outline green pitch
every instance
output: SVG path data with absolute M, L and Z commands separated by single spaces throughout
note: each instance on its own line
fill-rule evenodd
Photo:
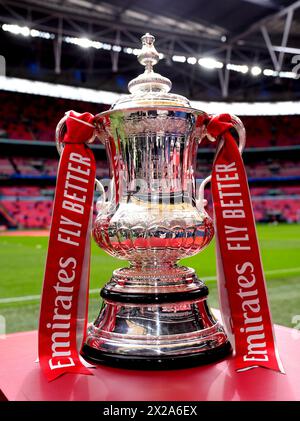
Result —
M 44 237 L 30 237 L 22 236 L 16 237 L 0 236 L 0 265 L 1 269 L 0 294 L 0 316 L 5 316 L 6 332 L 36 329 L 38 324 L 39 304 L 39 295 L 41 291 L 45 259 L 48 239 Z M 258 231 L 272 312 L 274 322 L 288 326 L 295 326 L 295 316 L 300 315 L 300 225 L 259 225 Z M 98 291 L 109 279 L 113 270 L 127 263 L 111 257 L 107 255 L 93 243 L 92 250 L 91 275 L 91 289 L 97 291 L 92 291 L 90 295 L 89 320 L 91 320 L 97 315 L 100 300 Z M 215 275 L 215 265 L 214 244 L 211 244 L 208 248 L 198 255 L 181 262 L 196 269 L 199 277 L 205 280 L 210 290 L 209 303 L 212 307 L 218 307 L 216 281 L 212 279 Z

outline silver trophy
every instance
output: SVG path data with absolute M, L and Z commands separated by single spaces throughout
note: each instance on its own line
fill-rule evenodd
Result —
M 231 352 L 231 347 L 223 327 L 213 316 L 207 304 L 208 288 L 197 276 L 194 269 L 177 264 L 180 259 L 195 255 L 205 248 L 213 238 L 214 232 L 213 222 L 205 210 L 204 187 L 210 178 L 205 179 L 197 192 L 195 176 L 198 145 L 206 135 L 206 126 L 209 116 L 204 112 L 192 108 L 187 98 L 169 92 L 171 88 L 170 80 L 153 71 L 153 66 L 159 61 L 159 55 L 154 46 L 154 37 L 148 33 L 142 37 L 142 48 L 137 60 L 146 68 L 144 72 L 128 84 L 130 94 L 121 98 L 107 111 L 97 115 L 97 135 L 106 147 L 112 177 L 109 197 L 101 196 L 97 204 L 98 214 L 94 224 L 93 233 L 96 243 L 111 256 L 129 261 L 129 266 L 114 271 L 111 279 L 101 291 L 102 308 L 95 322 L 89 325 L 86 340 L 81 353 L 89 359 L 97 362 L 135 368 L 166 368 L 195 365 L 220 359 Z M 233 117 L 242 150 L 245 141 L 244 127 L 238 118 Z

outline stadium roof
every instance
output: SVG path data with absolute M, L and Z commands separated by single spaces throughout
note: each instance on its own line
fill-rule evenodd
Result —
M 300 60 L 299 36 L 300 32 L 300 1 L 274 0 L 213 0 L 209 2 L 202 0 L 112 0 L 108 2 L 85 0 L 22 0 L 4 0 L 0 2 L 1 42 L 1 51 L 6 60 L 7 75 L 26 78 L 118 92 L 127 92 L 127 82 L 142 70 L 136 60 L 137 49 L 140 45 L 140 36 L 147 31 L 156 35 L 156 47 L 164 57 L 157 66 L 159 71 L 172 80 L 175 91 L 195 100 L 280 100 L 300 98 L 300 84 L 297 78 L 297 65 Z

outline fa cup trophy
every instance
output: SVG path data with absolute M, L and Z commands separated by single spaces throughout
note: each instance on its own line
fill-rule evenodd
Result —
M 100 292 L 103 300 L 101 311 L 95 322 L 89 325 L 82 354 L 90 360 L 97 362 L 135 368 L 167 368 L 206 363 L 222 358 L 231 352 L 231 346 L 222 325 L 214 318 L 207 304 L 208 288 L 198 277 L 194 269 L 178 264 L 180 259 L 196 255 L 208 245 L 214 236 L 213 221 L 205 210 L 204 187 L 209 177 L 196 190 L 196 161 L 198 145 L 207 134 L 205 122 L 209 117 L 206 113 L 192 108 L 187 98 L 169 92 L 171 88 L 170 80 L 153 71 L 153 66 L 159 61 L 159 55 L 154 46 L 154 36 L 147 34 L 142 37 L 142 48 L 137 58 L 146 70 L 128 84 L 130 95 L 122 97 L 108 110 L 95 117 L 98 137 L 105 146 L 109 161 L 112 178 L 109 198 L 104 191 L 97 204 L 98 215 L 94 223 L 93 234 L 96 243 L 110 255 L 130 262 L 129 266 L 114 271 L 111 279 Z M 233 120 L 241 146 L 244 142 L 244 131 L 241 122 L 233 116 Z

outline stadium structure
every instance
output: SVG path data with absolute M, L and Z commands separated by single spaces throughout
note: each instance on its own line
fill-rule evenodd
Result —
M 300 140 L 300 87 L 297 70 L 300 59 L 298 45 L 300 18 L 300 2 L 269 0 L 232 0 L 226 3 L 197 1 L 181 2 L 112 1 L 108 3 L 80 0 L 38 2 L 34 0 L 22 1 L 6 0 L 0 4 L 2 71 L 0 79 L 1 98 L 0 123 L 0 179 L 0 222 L 1 230 L 49 228 L 58 161 L 54 138 L 55 126 L 67 110 L 88 111 L 96 114 L 108 108 L 120 94 L 126 94 L 128 81 L 141 72 L 136 59 L 140 36 L 147 30 L 157 37 L 156 45 L 162 57 L 157 69 L 173 81 L 173 90 L 188 97 L 196 107 L 212 113 L 230 111 L 240 116 L 247 129 L 247 146 L 244 156 L 253 202 L 255 217 L 258 222 L 282 221 L 290 223 L 300 222 L 300 175 L 299 170 Z M 196 175 L 200 180 L 209 174 L 215 150 L 205 144 L 199 151 L 199 170 Z M 93 146 L 97 160 L 97 176 L 101 178 L 109 177 L 104 148 L 99 142 Z

